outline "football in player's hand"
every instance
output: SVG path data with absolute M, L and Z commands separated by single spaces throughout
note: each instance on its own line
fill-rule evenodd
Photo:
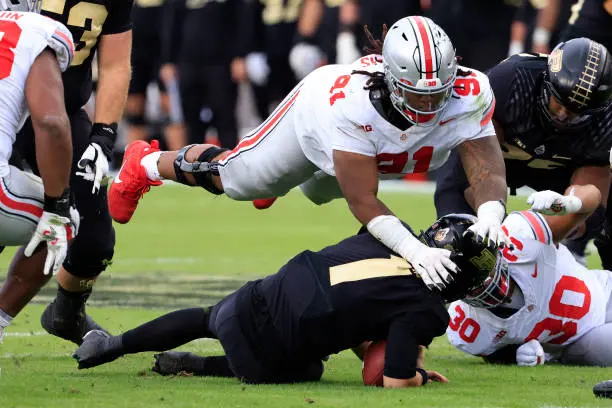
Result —
M 385 362 L 385 353 L 386 343 L 385 339 L 380 341 L 372 342 L 367 348 L 364 355 L 362 373 L 363 383 L 367 386 L 374 386 L 383 387 L 383 378 Z
M 596 384 L 593 389 L 593 393 L 594 393 L 596 397 L 603 398 L 612 398 L 612 380 L 607 380 L 609 381 L 604 381 Z

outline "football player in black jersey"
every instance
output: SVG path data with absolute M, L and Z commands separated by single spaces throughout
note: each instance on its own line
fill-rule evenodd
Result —
M 603 197 L 607 197 L 610 183 L 609 154 L 612 143 L 612 57 L 603 45 L 586 38 L 578 38 L 557 45 L 550 56 L 528 53 L 515 55 L 497 65 L 487 73 L 497 101 L 493 119 L 497 134 L 504 152 L 508 185 L 513 195 L 518 187 L 528 186 L 536 190 L 552 190 L 562 193 L 569 184 L 592 184 L 599 188 Z M 435 200 L 438 216 L 456 212 L 473 212 L 470 205 L 470 189 L 457 153 L 453 152 L 447 163 L 438 170 Z M 587 221 L 588 236 L 593 237 L 601 228 L 605 216 L 603 208 L 599 208 Z
M 131 27 L 131 11 L 134 0 L 42 0 L 41 13 L 66 25 L 72 34 L 75 42 L 75 54 L 72 64 L 63 75 L 66 109 L 70 119 L 73 147 L 73 159 L 70 184 L 81 219 L 79 233 L 69 247 L 67 256 L 57 276 L 59 286 L 57 296 L 45 310 L 41 318 L 42 327 L 52 334 L 78 344 L 82 342 L 82 337 L 88 330 L 99 327 L 85 313 L 85 303 L 90 295 L 96 278 L 111 263 L 114 251 L 115 235 L 108 209 L 106 189 L 103 185 L 112 151 L 117 135 L 117 123 L 121 118 L 130 80 L 130 60 L 132 36 Z M 28 120 L 20 134 L 15 149 L 34 171 L 38 172 L 35 161 L 32 125 Z M 92 92 L 92 60 L 97 52 L 98 81 L 93 118 L 93 123 L 83 107 L 88 101 Z M 46 281 L 40 270 L 40 282 L 33 282 L 34 288 L 21 287 L 20 290 L 38 290 Z M 5 287 L 0 295 L 4 295 Z
M 293 258 L 275 274 L 247 284 L 212 307 L 184 309 L 167 314 L 118 336 L 111 336 L 101 331 L 90 331 L 74 355 L 81 368 L 89 368 L 112 361 L 123 355 L 145 351 L 159 351 L 168 350 L 199 338 L 219 339 L 225 351 L 225 356 L 201 357 L 188 353 L 173 352 L 157 355 L 153 370 L 162 374 L 174 374 L 184 371 L 203 376 L 236 377 L 250 383 L 283 383 L 320 380 L 323 370 L 322 359 L 331 354 L 359 346 L 365 341 L 386 339 L 384 387 L 407 387 L 425 385 L 429 379 L 445 381 L 443 376 L 433 371 L 426 371 L 418 359 L 420 346 L 428 346 L 432 340 L 445 332 L 449 318 L 443 302 L 468 296 L 473 298 L 484 295 L 508 279 L 508 269 L 504 262 L 498 262 L 498 250 L 480 243 L 464 232 L 477 220 L 474 216 L 455 214 L 440 219 L 419 237 L 427 246 L 452 249 L 461 271 L 447 287 L 439 292 L 431 292 L 414 272 L 412 266 L 367 232 L 351 237 L 318 252 L 304 251 Z
M 605 46 L 609 51 L 612 47 L 612 4 L 612 0 L 548 0 L 545 6 L 539 11 L 536 26 L 533 33 L 533 51 L 549 53 L 549 42 L 557 38 L 561 41 L 566 41 L 573 38 L 587 37 Z

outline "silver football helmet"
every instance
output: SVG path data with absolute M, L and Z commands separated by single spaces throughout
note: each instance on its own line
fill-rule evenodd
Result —
M 429 18 L 418 16 L 410 16 L 402 19 L 393 24 L 386 35 L 383 45 L 383 59 L 386 83 L 389 88 L 391 101 L 394 107 L 411 123 L 422 126 L 434 125 L 435 121 L 431 120 L 436 114 L 444 109 L 449 101 L 456 76 L 457 66 L 455 50 L 447 34 Z
M 5 11 L 33 12 L 38 13 L 40 12 L 41 0 L 0 0 L 0 10 Z

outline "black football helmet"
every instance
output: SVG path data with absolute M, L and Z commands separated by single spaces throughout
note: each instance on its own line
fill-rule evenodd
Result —
M 612 57 L 604 46 L 585 37 L 568 40 L 559 44 L 549 54 L 547 69 L 544 73 L 541 93 L 539 99 L 539 108 L 545 120 L 562 130 L 578 127 L 587 122 L 590 116 L 606 108 L 612 100 Z M 574 114 L 569 120 L 559 121 L 549 109 L 549 101 L 552 96 L 570 112 Z
M 477 221 L 477 217 L 467 214 L 450 214 L 441 218 L 425 231 L 421 233 L 420 238 L 427 246 L 447 249 L 454 253 L 450 258 L 456 263 L 460 270 L 441 292 L 442 297 L 449 302 L 461 299 L 476 307 L 492 307 L 500 304 L 507 298 L 509 291 L 509 275 L 507 265 L 498 249 L 492 249 L 484 243 L 479 243 L 471 236 L 463 236 L 467 229 Z

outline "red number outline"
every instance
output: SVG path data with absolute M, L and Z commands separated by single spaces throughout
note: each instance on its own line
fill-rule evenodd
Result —
M 15 57 L 14 49 L 16 48 L 22 32 L 21 27 L 14 21 L 2 20 L 0 23 L 0 80 L 7 78 L 11 73 Z

